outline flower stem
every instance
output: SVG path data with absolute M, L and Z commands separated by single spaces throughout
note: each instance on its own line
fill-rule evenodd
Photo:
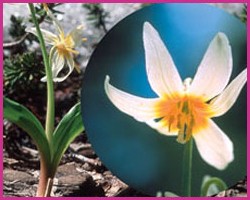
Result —
M 44 155 L 41 155 L 40 160 L 40 173 L 38 186 L 36 196 L 39 197 L 44 197 L 46 192 L 48 180 L 50 179 L 50 174 L 49 169 L 46 162 L 45 163 Z
M 184 149 L 183 160 L 183 166 L 182 183 L 182 192 L 184 196 L 191 196 L 191 187 L 192 169 L 192 162 L 193 144 L 193 139 L 191 138 L 185 145 Z
M 52 149 L 53 145 L 52 143 L 54 127 L 55 112 L 54 99 L 54 89 L 52 77 L 52 71 L 50 65 L 50 61 L 47 52 L 43 36 L 40 29 L 38 22 L 36 18 L 36 14 L 34 6 L 32 3 L 28 3 L 31 14 L 33 22 L 35 26 L 42 53 L 47 79 L 47 109 L 46 118 L 45 131 L 48 141 L 51 155 L 52 157 Z M 38 187 L 37 192 L 37 196 L 40 197 L 48 196 L 50 195 L 51 185 L 52 182 L 54 177 L 54 172 L 53 174 L 50 168 L 51 168 L 51 162 L 46 162 L 46 156 L 50 156 L 48 155 L 44 155 L 44 152 L 40 152 L 40 174 Z
M 37 20 L 35 14 L 35 9 L 32 3 L 29 3 L 29 7 L 31 12 L 33 22 L 36 28 L 37 34 L 41 49 L 43 57 L 45 68 L 47 79 L 47 109 L 46 120 L 45 131 L 50 145 L 51 145 L 54 128 L 54 119 L 55 113 L 54 108 L 55 110 L 54 101 L 54 89 L 52 76 L 52 72 L 49 59 L 45 45 L 44 39 L 42 34 Z

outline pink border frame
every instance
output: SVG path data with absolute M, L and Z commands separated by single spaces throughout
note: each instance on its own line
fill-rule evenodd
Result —
M 127 0 L 86 0 L 88 1 L 71 0 L 70 3 L 128 3 L 247 3 L 247 0 L 241 1 L 243 0 L 219 0 L 221 1 L 215 0 L 204 1 L 196 0 L 165 0 L 139 0 L 135 1 L 131 0 L 125 1 Z M 36 3 L 45 2 L 49 3 L 60 2 L 69 3 L 69 1 L 62 0 L 60 1 L 52 1 L 48 0 L 42 1 L 34 1 L 26 0 L 28 1 L 18 0 L 3 0 L 0 4 L 0 9 L 2 13 L 0 41 L 1 47 L 1 55 L 2 59 L 0 61 L 1 66 L 0 75 L 0 89 L 1 93 L 0 104 L 1 108 L 3 108 L 3 54 L 3 3 L 27 3 L 31 2 Z M 159 199 L 159 197 L 59 197 L 59 199 L 88 199 L 99 200 L 105 198 L 109 198 L 110 200 L 130 198 L 128 199 L 132 200 L 142 199 L 145 200 L 151 200 L 155 198 Z M 4 198 L 13 199 L 20 199 L 24 198 L 28 200 L 37 197 L 3 197 L 3 181 L 2 181 L 0 185 L 0 199 Z M 185 199 L 189 200 L 194 199 L 209 199 L 212 197 L 177 197 L 177 199 Z M 0 121 L 0 133 L 3 133 L 3 109 L 0 109 L 0 115 L 2 119 Z M 247 65 L 250 63 L 250 51 L 249 53 L 250 43 L 247 42 Z M 0 167 L 0 171 L 3 171 L 3 155 L 2 157 L 3 152 L 1 150 L 0 155 L 0 160 L 1 164 Z M 249 120 L 248 115 L 249 117 L 249 109 L 247 109 L 247 133 L 249 133 L 249 125 L 248 127 Z M 223 197 L 229 199 L 246 199 L 246 197 Z M 249 99 L 249 89 L 250 83 L 247 83 L 247 103 Z M 248 19 L 247 24 L 247 40 L 248 42 L 249 37 L 249 33 L 248 28 L 250 23 Z M 250 173 L 248 169 L 249 165 L 249 159 L 247 159 L 247 177 Z M 3 137 L 0 141 L 0 148 L 3 149 Z M 160 197 L 162 199 L 173 199 L 170 197 Z M 250 136 L 247 135 L 247 143 L 249 144 Z M 250 148 L 247 144 L 247 153 L 249 153 Z M 3 173 L 0 173 L 1 181 L 3 178 Z M 248 14 L 250 11 L 250 9 L 248 5 L 247 12 Z M 49 197 L 47 199 L 51 199 L 54 197 Z M 250 185 L 246 188 L 249 189 Z M 250 76 L 248 72 L 248 77 Z M 249 103 L 247 106 L 248 107 Z

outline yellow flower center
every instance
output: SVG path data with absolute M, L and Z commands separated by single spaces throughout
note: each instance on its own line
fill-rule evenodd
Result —
M 55 42 L 56 45 L 55 45 L 60 56 L 69 57 L 70 55 L 70 53 L 77 54 L 79 54 L 79 52 L 75 50 L 74 51 L 75 44 L 71 36 L 69 35 L 68 35 L 65 37 L 63 33 L 61 33 Z
M 178 136 L 177 141 L 181 143 L 186 143 L 191 138 L 192 134 L 194 134 L 201 130 L 206 128 L 208 124 L 208 119 L 212 117 L 212 111 L 207 103 L 200 97 L 193 96 L 189 94 L 182 95 L 175 95 L 171 98 L 162 98 L 160 102 L 155 106 L 156 115 L 160 121 L 159 122 L 163 126 L 168 127 L 169 132 L 177 132 Z

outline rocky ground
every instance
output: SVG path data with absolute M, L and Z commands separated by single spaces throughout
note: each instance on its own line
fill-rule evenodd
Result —
M 52 192 L 52 196 L 119 196 L 123 197 L 138 196 L 142 197 L 147 195 L 135 190 L 124 183 L 116 177 L 104 166 L 95 153 L 87 137 L 87 133 L 83 132 L 70 146 L 63 158 L 56 175 Z M 4 120 L 4 132 L 3 136 L 4 140 L 3 159 L 4 172 L 3 173 L 3 192 L 5 197 L 22 196 L 35 196 L 39 173 L 39 162 L 38 153 L 29 137 L 24 133 L 19 128 Z M 81 63 L 81 68 L 83 72 L 95 46 L 105 34 L 105 31 L 94 27 L 86 18 L 86 11 L 80 4 L 63 4 L 57 8 L 65 13 L 62 15 L 58 14 L 58 19 L 63 22 L 63 26 L 67 29 L 70 29 L 76 25 L 81 24 L 85 24 L 85 35 L 88 39 L 87 43 L 81 49 L 82 55 L 77 61 Z M 66 81 L 56 87 L 55 95 L 57 108 L 57 122 L 73 104 L 79 100 L 81 81 L 83 77 L 83 73 L 80 75 L 74 72 Z M 7 94 L 12 98 L 26 106 L 35 113 L 41 121 L 44 121 L 46 109 L 43 105 L 45 105 L 43 92 L 34 91 L 28 94 L 24 93 L 16 94 Z M 111 4 L 103 3 L 103 8 L 109 13 L 106 24 L 106 29 L 108 30 L 124 17 L 140 8 L 142 4 Z M 4 42 L 12 42 L 8 34 L 9 18 L 11 14 L 23 16 L 27 16 L 28 12 L 26 5 L 14 5 L 4 4 Z M 218 196 L 246 196 L 247 187 L 246 179 L 241 181 L 227 191 L 218 194 Z M 222 7 L 231 13 L 240 16 L 243 4 L 217 4 L 216 6 Z

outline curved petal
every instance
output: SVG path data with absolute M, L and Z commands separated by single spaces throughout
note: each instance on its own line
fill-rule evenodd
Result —
M 217 117 L 222 115 L 226 113 L 233 105 L 236 101 L 239 95 L 247 80 L 247 69 L 245 69 L 230 83 L 222 93 L 211 101 L 210 106 L 211 104 L 211 109 L 213 110 L 215 114 L 213 117 Z
M 53 81 L 56 82 L 61 82 L 65 80 L 72 72 L 74 68 L 74 66 L 75 64 L 72 56 L 68 56 L 66 59 L 67 65 L 69 67 L 69 71 L 68 72 L 66 75 L 61 77 L 57 77 L 53 78 Z M 59 71 L 57 74 L 58 76 Z
M 157 31 L 153 28 L 151 24 L 147 22 L 144 23 L 143 37 L 145 53 L 146 61 L 146 68 L 147 72 L 148 80 L 152 89 L 153 89 L 155 93 L 161 97 L 164 96 L 171 96 L 171 94 L 183 91 L 183 86 L 182 81 L 174 63 L 171 56 L 168 51 L 160 37 Z
M 51 19 L 53 23 L 56 27 L 58 31 L 60 34 L 64 34 L 64 32 L 62 28 L 62 27 L 57 19 L 52 12 L 48 9 L 47 12 L 47 14 Z
M 220 170 L 222 170 L 227 167 L 228 164 L 233 161 L 234 157 L 233 152 L 233 144 L 226 134 L 211 120 L 209 120 L 209 124 L 207 128 L 193 135 L 194 138 L 197 146 L 197 148 L 202 158 L 210 165 Z
M 222 33 L 218 33 L 215 37 L 211 42 L 203 58 L 191 85 L 190 88 L 190 92 L 196 95 L 203 96 L 205 100 L 209 100 L 222 92 L 228 83 L 231 75 L 232 69 L 232 55 L 230 46 L 226 35 Z
M 58 81 L 56 80 L 59 73 L 63 68 L 65 64 L 65 62 L 64 57 L 59 55 L 57 51 L 56 52 L 55 48 L 52 48 L 50 52 L 50 55 L 52 67 L 52 77 L 54 82 Z M 47 77 L 46 76 L 42 78 L 41 81 L 45 82 L 47 81 Z
M 43 35 L 45 43 L 52 45 L 56 42 L 54 41 L 57 40 L 57 36 L 54 34 L 50 32 L 43 29 L 41 29 L 41 31 Z M 37 36 L 37 32 L 35 28 L 27 28 L 26 31 L 27 32 L 31 33 Z
M 104 88 L 107 95 L 111 102 L 121 111 L 135 118 L 137 121 L 144 122 L 152 120 L 155 118 L 155 113 L 154 108 L 158 100 L 159 99 L 151 99 L 143 98 L 129 94 L 118 89 L 111 85 L 109 82 L 110 78 L 107 75 L 104 84 Z
M 56 59 L 55 62 L 52 63 L 52 75 L 53 79 L 55 79 L 63 68 L 65 64 L 65 60 L 63 56 L 60 56 L 58 53 L 57 56 L 55 59 Z
M 83 38 L 82 37 L 83 25 L 80 25 L 78 26 L 72 30 L 69 34 L 71 37 L 74 43 L 74 46 L 77 46 L 81 44 Z

